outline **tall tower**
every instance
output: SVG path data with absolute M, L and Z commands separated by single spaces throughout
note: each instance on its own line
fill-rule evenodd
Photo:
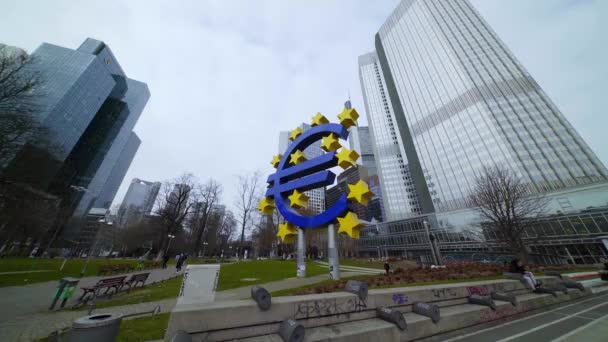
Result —
M 509 168 L 527 182 L 532 193 L 540 193 L 605 181 L 608 177 L 608 171 L 540 87 L 467 0 L 438 1 L 430 0 L 403 0 L 380 29 L 375 38 L 376 51 L 359 57 L 360 77 L 370 126 L 379 158 L 384 154 L 396 159 L 398 168 L 407 170 L 400 181 L 406 181 L 408 171 L 423 213 L 450 211 L 468 207 L 467 198 L 474 186 L 474 180 L 484 166 L 499 165 Z M 400 218 L 394 212 L 397 191 L 386 180 L 395 174 L 395 165 L 379 162 L 380 173 L 391 219 Z
M 76 50 L 44 43 L 32 53 L 32 61 L 25 70 L 40 73 L 43 83 L 36 95 L 40 110 L 36 113 L 36 119 L 48 133 L 49 145 L 45 146 L 31 142 L 23 145 L 3 171 L 3 176 L 16 183 L 25 184 L 35 189 L 53 194 L 61 199 L 60 213 L 55 220 L 55 227 L 63 227 L 73 213 L 73 224 L 69 224 L 62 234 L 67 240 L 71 240 L 81 227 L 77 219 L 85 216 L 102 191 L 130 139 L 132 131 L 150 96 L 149 89 L 145 83 L 128 78 L 108 45 L 101 41 L 88 38 Z

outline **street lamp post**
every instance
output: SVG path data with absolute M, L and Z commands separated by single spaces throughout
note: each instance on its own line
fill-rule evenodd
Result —
M 175 235 L 169 234 L 168 235 L 169 241 L 166 249 L 165 254 L 169 254 L 168 253 L 170 246 L 171 242 L 175 237 Z

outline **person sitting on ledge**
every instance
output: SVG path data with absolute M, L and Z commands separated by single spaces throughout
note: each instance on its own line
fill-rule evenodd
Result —
M 540 287 L 541 283 L 537 282 L 532 272 L 526 270 L 526 267 L 524 266 L 522 261 L 516 258 L 517 259 L 512 260 L 509 268 L 509 272 L 514 273 L 518 273 L 522 274 L 522 277 L 527 287 L 533 290 Z

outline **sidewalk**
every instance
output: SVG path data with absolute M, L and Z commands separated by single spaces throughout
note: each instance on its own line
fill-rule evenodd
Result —
M 58 281 L 52 281 L 50 282 L 38 283 L 22 286 L 0 287 L 0 323 L 15 317 L 19 317 L 47 311 L 50 306 Z M 150 270 L 151 273 L 146 283 L 149 284 L 168 279 L 175 276 L 175 268 L 171 267 L 166 269 L 158 269 Z M 66 303 L 66 307 L 74 304 L 81 293 L 80 287 L 91 286 L 95 284 L 99 279 L 110 277 L 111 276 L 98 276 L 82 278 L 78 285 L 78 291 L 75 291 L 71 299 Z M 146 271 L 137 271 L 126 275 L 137 273 L 148 272 Z

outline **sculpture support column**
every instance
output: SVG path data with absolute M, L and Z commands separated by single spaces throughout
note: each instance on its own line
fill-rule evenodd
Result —
M 340 279 L 339 256 L 338 249 L 336 241 L 336 233 L 335 228 L 333 223 L 328 226 L 328 261 L 329 265 L 330 279 L 336 279 L 334 280 Z
M 297 277 L 301 278 L 306 277 L 306 249 L 305 236 L 304 229 L 298 228 L 297 241 Z

